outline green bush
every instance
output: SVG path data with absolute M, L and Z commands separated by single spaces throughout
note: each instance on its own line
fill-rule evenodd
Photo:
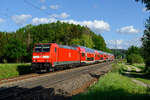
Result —
M 28 74 L 32 72 L 31 68 L 31 64 L 29 63 L 11 63 L 7 64 L 0 64 L 0 79 L 8 78 L 13 77 L 20 76 L 18 75 Z
M 138 54 L 130 54 L 129 56 L 128 54 L 127 61 L 129 64 L 139 63 L 143 63 L 144 61 L 142 57 Z

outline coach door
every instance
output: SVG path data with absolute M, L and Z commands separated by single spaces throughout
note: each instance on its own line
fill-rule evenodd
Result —
M 55 46 L 53 55 L 54 59 L 53 57 L 54 61 L 54 65 L 58 65 L 58 48 L 56 47 Z
M 81 53 L 81 61 L 85 61 L 86 60 L 86 56 L 85 53 Z

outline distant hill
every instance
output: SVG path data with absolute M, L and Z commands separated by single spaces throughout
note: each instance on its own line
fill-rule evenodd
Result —
M 118 57 L 122 56 L 120 57 L 125 58 L 127 50 L 123 49 L 111 49 L 113 54 Z

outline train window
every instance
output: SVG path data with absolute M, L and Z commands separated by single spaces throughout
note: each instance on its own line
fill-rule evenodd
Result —
M 57 52 L 57 48 L 55 48 L 55 52 Z
M 50 50 L 50 45 L 43 45 L 39 44 L 41 45 L 35 45 L 34 52 L 49 52 Z
M 93 57 L 89 57 L 88 56 L 87 61 L 93 61 L 95 59 Z
M 42 47 L 35 47 L 34 50 L 34 52 L 42 52 Z
M 82 53 L 82 57 L 86 56 L 84 55 L 86 54 Z
M 42 50 L 43 48 L 42 52 L 49 52 L 50 50 L 50 45 L 43 45 Z

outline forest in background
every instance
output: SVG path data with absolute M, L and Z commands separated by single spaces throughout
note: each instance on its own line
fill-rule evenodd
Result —
M 98 35 L 91 31 L 88 27 L 84 26 L 71 24 L 58 21 L 55 23 L 42 24 L 35 26 L 30 24 L 25 26 L 25 27 L 19 29 L 14 32 L 0 32 L 0 61 L 1 63 L 14 62 L 31 62 L 32 56 L 33 47 L 35 43 L 56 43 L 64 45 L 79 45 L 88 47 L 107 52 L 111 52 L 111 50 L 110 49 L 106 47 L 106 44 L 104 39 L 100 34 Z
M 115 57 L 119 59 L 120 58 L 124 59 L 125 57 L 126 59 L 126 54 L 127 50 L 123 49 L 111 49 L 112 53 L 112 55 L 113 53 Z

